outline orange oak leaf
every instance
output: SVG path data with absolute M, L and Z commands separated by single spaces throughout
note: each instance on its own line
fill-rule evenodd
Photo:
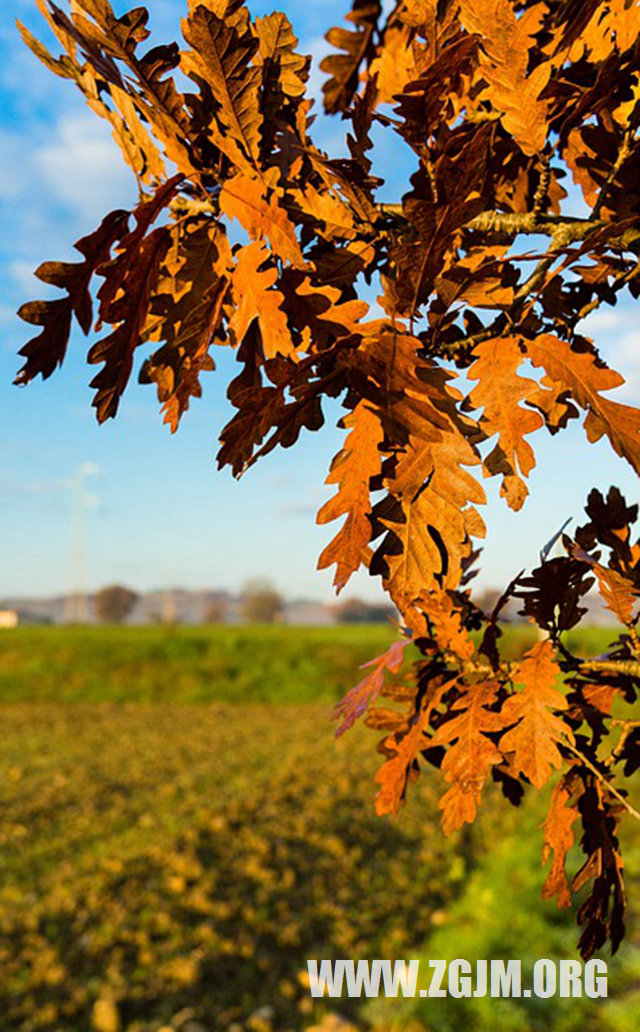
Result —
M 347 516 L 343 526 L 333 540 L 323 551 L 318 561 L 318 568 L 322 570 L 336 563 L 334 585 L 339 593 L 360 565 L 368 565 L 370 558 L 369 545 L 372 529 L 369 517 L 371 509 L 370 482 L 372 477 L 379 474 L 382 460 L 379 448 L 383 438 L 379 417 L 365 403 L 360 402 L 350 414 L 343 418 L 343 426 L 350 431 L 344 447 L 334 460 L 326 483 L 340 485 L 337 494 L 322 506 L 317 516 L 317 523 L 325 524 L 342 516 Z
M 375 659 L 365 664 L 362 668 L 370 671 L 357 685 L 350 689 L 346 696 L 336 705 L 334 712 L 334 719 L 342 720 L 336 732 L 336 738 L 340 736 L 353 726 L 375 700 L 384 686 L 385 672 L 397 673 L 400 669 L 404 660 L 404 651 L 410 643 L 410 638 L 393 642 L 388 650 Z
M 461 0 L 461 20 L 467 31 L 480 36 L 482 52 L 479 70 L 481 79 L 487 83 L 479 98 L 489 98 L 492 105 L 500 114 L 504 129 L 513 136 L 525 154 L 534 155 L 543 149 L 547 133 L 547 103 L 539 98 L 549 79 L 551 72 L 550 63 L 542 61 L 528 74 L 529 53 L 533 38 L 539 30 L 543 11 L 542 5 L 535 4 L 518 17 L 510 0 Z
M 251 324 L 257 319 L 261 331 L 265 357 L 272 358 L 279 354 L 287 356 L 295 353 L 295 347 L 289 330 L 285 313 L 282 309 L 283 295 L 277 290 L 273 289 L 278 277 L 277 269 L 272 266 L 261 268 L 270 258 L 270 253 L 261 242 L 254 241 L 238 252 L 232 287 L 236 306 L 229 323 L 229 329 L 238 342 L 243 340 Z
M 418 755 L 431 741 L 428 736 L 428 727 L 434 710 L 438 705 L 443 694 L 454 686 L 455 681 L 451 680 L 442 683 L 436 682 L 424 696 L 419 712 L 414 718 L 407 733 L 393 733 L 385 742 L 385 749 L 392 753 L 376 773 L 375 780 L 380 786 L 374 802 L 377 815 L 397 815 L 399 808 L 403 801 L 408 780 L 414 770 Z
M 536 644 L 517 666 L 512 681 L 523 686 L 522 690 L 509 697 L 502 707 L 503 727 L 515 722 L 515 727 L 505 733 L 500 740 L 500 748 L 504 754 L 514 753 L 511 763 L 512 768 L 524 774 L 538 789 L 545 784 L 554 768 L 559 768 L 564 761 L 557 745 L 566 739 L 573 744 L 574 738 L 571 729 L 551 711 L 567 709 L 567 700 L 554 688 L 561 670 L 555 660 L 554 647 L 550 641 L 546 640 Z
M 614 570 L 596 564 L 594 568 L 599 590 L 607 608 L 625 625 L 629 625 L 633 622 L 634 614 L 634 609 L 638 599 L 639 591 L 626 577 Z
M 417 77 L 416 61 L 410 33 L 403 24 L 388 27 L 385 37 L 385 45 L 371 64 L 369 72 L 371 77 L 375 77 L 379 103 L 391 103 L 396 96 L 400 94 L 407 84 Z
M 552 863 L 543 887 L 542 896 L 547 899 L 557 896 L 558 908 L 565 908 L 571 906 L 571 892 L 566 873 L 566 857 L 575 840 L 572 826 L 578 816 L 579 786 L 583 789 L 584 785 L 573 767 L 563 775 L 552 791 L 550 806 L 544 825 L 544 840 L 542 856 L 543 865 L 547 863 L 549 858 L 553 852 Z
M 284 261 L 291 263 L 294 267 L 303 268 L 305 264 L 293 225 L 273 192 L 267 197 L 269 191 L 266 182 L 244 174 L 239 174 L 225 182 L 220 194 L 220 209 L 228 217 L 237 219 L 253 240 L 260 241 L 267 238 L 274 253 Z
M 582 549 L 576 546 L 571 548 L 571 554 L 577 559 L 588 564 L 592 569 L 596 577 L 599 591 L 606 606 L 617 618 L 621 623 L 628 626 L 633 622 L 635 606 L 640 592 L 633 582 L 618 571 L 601 565 Z
M 422 594 L 436 588 L 456 588 L 459 582 L 464 559 L 471 553 L 471 536 L 483 536 L 486 528 L 475 507 L 487 500 L 482 487 L 465 467 L 479 464 L 481 460 L 469 437 L 468 426 L 457 412 L 456 403 L 461 396 L 449 383 L 450 375 L 432 364 L 416 363 L 416 339 L 406 334 L 385 332 L 365 341 L 371 379 L 385 384 L 384 398 L 390 396 L 397 398 L 395 406 L 380 405 L 380 415 L 385 431 L 389 462 L 385 464 L 383 484 L 389 495 L 375 506 L 374 515 L 380 526 L 388 531 L 372 559 L 371 572 L 382 576 L 385 587 L 403 615 Z
M 451 652 L 464 663 L 468 662 L 472 657 L 475 651 L 475 645 L 469 633 L 463 625 L 461 612 L 455 605 L 450 595 L 440 589 L 436 589 L 422 595 L 416 600 L 415 607 L 422 616 L 427 618 L 433 626 L 435 637 L 442 649 Z M 424 629 L 420 629 L 414 625 L 414 633 L 425 633 Z
M 284 13 L 276 11 L 255 20 L 255 30 L 259 42 L 258 61 L 263 70 L 263 89 L 274 101 L 279 94 L 289 97 L 299 97 L 304 94 L 308 75 L 308 58 L 296 53 L 298 42 L 290 22 Z M 268 102 L 266 114 L 274 114 Z
M 471 536 L 482 537 L 485 532 L 484 523 L 473 505 L 485 502 L 485 492 L 475 479 L 463 466 L 479 462 L 471 445 L 457 430 L 453 428 L 439 440 L 431 443 L 410 440 L 400 468 L 402 476 L 408 464 L 420 466 L 425 483 L 415 496 L 394 500 L 394 477 L 385 482 L 392 498 L 388 510 L 379 512 L 380 523 L 389 530 L 375 555 L 371 570 L 382 573 L 385 587 L 402 613 L 427 591 L 437 587 L 456 588 L 460 580 L 463 562 L 471 553 Z
M 585 428 L 589 441 L 596 442 L 606 435 L 615 451 L 629 462 L 636 472 L 640 473 L 640 411 L 636 408 L 603 397 L 601 392 L 620 386 L 625 382 L 622 376 L 599 361 L 591 351 L 578 351 L 567 342 L 550 334 L 544 334 L 532 340 L 524 341 L 525 348 L 534 365 L 543 368 L 550 379 L 563 386 L 587 413 Z
M 439 805 L 442 812 L 442 825 L 444 834 L 448 835 L 457 830 L 466 822 L 473 822 L 480 804 L 482 788 L 494 765 L 503 761 L 503 755 L 486 733 L 500 730 L 505 725 L 501 714 L 492 712 L 487 708 L 495 704 L 498 687 L 498 683 L 490 681 L 476 684 L 466 688 L 450 710 L 456 715 L 439 726 L 431 741 L 431 746 L 449 745 L 441 766 L 442 771 L 451 787 L 442 798 Z
M 515 510 L 520 509 L 528 492 L 520 473 L 526 478 L 535 465 L 534 452 L 526 437 L 544 425 L 540 413 L 522 407 L 521 402 L 528 400 L 538 392 L 538 385 L 534 380 L 522 377 L 517 373 L 525 357 L 515 336 L 489 339 L 477 345 L 473 352 L 475 361 L 468 373 L 470 379 L 479 381 L 469 396 L 470 406 L 483 409 L 481 425 L 488 437 L 498 434 L 497 444 L 485 461 L 485 468 L 489 474 L 496 472 L 504 473 L 501 493 Z

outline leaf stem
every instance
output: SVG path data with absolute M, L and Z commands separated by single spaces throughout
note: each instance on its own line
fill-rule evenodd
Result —
M 640 822 L 640 814 L 615 787 L 609 781 L 601 771 L 578 749 L 566 740 L 565 740 L 562 745 L 570 752 L 600 780 L 605 785 L 607 789 L 621 804 L 630 815 L 635 819 Z

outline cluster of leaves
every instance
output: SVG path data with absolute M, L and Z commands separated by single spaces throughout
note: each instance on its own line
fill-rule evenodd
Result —
M 140 345 L 158 345 L 141 367 L 141 381 L 155 384 L 171 429 L 201 390 L 200 374 L 213 368 L 212 346 L 235 346 L 241 369 L 227 391 L 236 413 L 222 432 L 219 462 L 239 474 L 276 446 L 288 447 L 323 423 L 323 398 L 341 398 L 347 439 L 328 476 L 338 493 L 319 512 L 320 523 L 346 518 L 319 560 L 322 568 L 334 566 L 338 591 L 361 565 L 379 577 L 425 657 L 417 672 L 418 691 L 403 730 L 397 727 L 378 808 L 395 809 L 419 752 L 439 763 L 451 785 L 444 804 L 446 830 L 474 817 L 481 783 L 493 772 L 515 801 L 518 780 L 541 786 L 555 767 L 563 767 L 549 819 L 549 845 L 560 862 L 576 806 L 582 814 L 588 863 L 579 879 L 594 878 L 593 895 L 581 911 L 583 953 L 622 938 L 624 895 L 614 827 L 625 798 L 610 782 L 614 773 L 630 774 L 638 735 L 629 725 L 611 763 L 597 753 L 609 724 L 607 691 L 587 692 L 561 648 L 555 605 L 576 614 L 588 569 L 626 627 L 607 685 L 627 700 L 633 696 L 639 668 L 634 612 L 635 554 L 614 552 L 608 568 L 578 539 L 561 567 L 565 582 L 549 567 L 517 590 L 547 636 L 514 672 L 502 669 L 493 618 L 480 662 L 466 633 L 479 620 L 465 586 L 476 538 L 484 536 L 484 490 L 473 470 L 501 478 L 501 494 L 514 510 L 522 507 L 535 458 L 530 437 L 543 428 L 554 435 L 583 414 L 588 441 L 606 440 L 640 473 L 640 411 L 606 396 L 623 381 L 579 330 L 582 318 L 627 290 L 639 295 L 640 8 L 627 0 L 399 0 L 387 15 L 378 0 L 354 0 L 347 29 L 333 28 L 327 38 L 338 51 L 325 59 L 324 108 L 348 121 L 348 158 L 330 158 L 313 143 L 308 67 L 284 14 L 254 20 L 242 0 L 191 0 L 183 28 L 186 51 L 171 43 L 142 51 L 149 17 L 142 7 L 117 18 L 106 0 L 73 0 L 70 16 L 50 0 L 37 0 L 65 52 L 56 58 L 23 29 L 26 42 L 54 72 L 77 83 L 95 112 L 107 119 L 141 187 L 137 208 L 108 214 L 97 231 L 77 243 L 81 263 L 45 262 L 39 279 L 64 289 L 63 298 L 23 305 L 21 316 L 42 329 L 22 350 L 21 383 L 50 374 L 63 359 L 72 321 L 88 332 L 92 322 L 91 281 L 99 277 L 97 339 L 88 360 L 102 367 L 92 381 L 99 421 L 115 415 Z M 415 158 L 415 171 L 400 204 L 380 204 L 370 133 L 374 124 Z M 373 669 L 372 682 L 344 704 L 349 724 L 400 661 L 401 644 Z M 605 506 L 611 536 L 626 541 L 630 516 L 612 495 Z M 567 174 L 582 192 L 588 215 L 579 218 L 565 211 Z M 371 318 L 361 285 L 380 285 L 381 318 Z M 551 888 L 565 903 L 568 890 L 555 868 Z M 562 670 L 570 672 L 568 698 L 555 685 Z M 244 232 L 243 243 L 231 242 L 232 225 Z
M 557 896 L 559 907 L 570 907 L 572 895 L 590 883 L 590 892 L 577 911 L 582 955 L 589 956 L 610 938 L 614 952 L 624 935 L 625 887 L 616 826 L 625 810 L 638 817 L 625 796 L 609 782 L 615 773 L 630 778 L 640 766 L 640 721 L 615 719 L 614 712 L 636 702 L 640 666 L 634 608 L 640 589 L 640 542 L 632 542 L 630 524 L 637 519 L 638 507 L 629 508 L 614 488 L 606 499 L 592 491 L 587 508 L 589 522 L 578 530 L 575 541 L 564 538 L 567 555 L 544 560 L 530 576 L 515 579 L 489 615 L 474 605 L 468 589 L 430 594 L 418 603 L 424 623 L 415 641 L 424 657 L 415 664 L 410 679 L 386 679 L 399 671 L 408 638 L 395 643 L 371 665 L 370 673 L 338 704 L 339 736 L 366 712 L 366 725 L 386 733 L 379 747 L 386 759 L 375 777 L 380 786 L 375 805 L 379 814 L 397 813 L 411 783 L 419 777 L 421 763 L 440 768 L 449 786 L 439 803 L 445 835 L 475 820 L 485 782 L 498 782 L 507 801 L 518 807 L 528 784 L 542 789 L 556 769 L 563 771 L 553 790 L 545 827 L 544 860 L 553 859 L 543 890 L 545 898 Z M 586 611 L 580 603 L 595 581 L 604 603 L 626 629 L 607 653 L 595 659 L 581 659 L 567 648 L 565 633 L 576 626 Z M 544 635 L 519 661 L 508 661 L 500 647 L 499 616 L 509 599 L 518 599 Z M 579 816 L 583 831 L 580 843 L 586 859 L 569 884 L 566 871 L 566 857 L 575 840 L 573 825 Z M 396 706 L 373 705 L 380 696 Z M 602 562 L 602 549 L 610 550 L 607 564 Z

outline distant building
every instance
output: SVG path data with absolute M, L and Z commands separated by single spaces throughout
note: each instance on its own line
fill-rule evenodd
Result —
M 0 610 L 0 629 L 13 629 L 17 627 L 19 622 L 19 617 L 17 611 L 10 609 Z
M 336 620 L 330 608 L 320 603 L 303 600 L 296 600 L 286 604 L 283 610 L 281 622 L 291 625 L 308 626 L 327 626 L 335 624 Z

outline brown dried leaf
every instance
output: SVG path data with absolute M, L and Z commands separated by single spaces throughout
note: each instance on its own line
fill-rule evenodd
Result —
M 487 708 L 495 704 L 498 684 L 492 681 L 473 685 L 465 689 L 451 708 L 456 715 L 440 725 L 430 742 L 430 746 L 449 745 L 441 767 L 443 773 L 452 786 L 440 801 L 443 831 L 447 836 L 467 822 L 473 822 L 480 804 L 482 788 L 494 765 L 503 762 L 502 753 L 485 733 L 501 730 L 504 725 L 502 714 L 493 713 Z
M 519 510 L 528 492 L 520 476 L 527 477 L 535 465 L 534 451 L 525 438 L 544 424 L 540 414 L 522 407 L 521 402 L 533 398 L 539 389 L 536 382 L 517 375 L 524 358 L 516 336 L 490 339 L 477 345 L 473 353 L 475 361 L 468 374 L 470 379 L 480 381 L 468 397 L 471 407 L 483 409 L 481 425 L 488 437 L 498 434 L 497 445 L 485 461 L 485 468 L 490 475 L 497 471 L 503 473 L 502 495 L 506 497 L 512 508 Z
M 567 700 L 554 688 L 561 671 L 555 660 L 555 651 L 551 642 L 546 640 L 535 645 L 517 666 L 513 676 L 514 682 L 523 686 L 522 690 L 509 697 L 502 707 L 503 726 L 518 722 L 500 738 L 500 748 L 504 754 L 515 753 L 511 760 L 511 767 L 528 778 L 538 789 L 547 782 L 553 768 L 560 768 L 563 758 L 557 746 L 565 740 L 573 744 L 574 738 L 571 729 L 551 711 L 567 709 Z
M 267 359 L 280 355 L 295 355 L 296 349 L 287 322 L 286 314 L 281 307 L 284 297 L 274 286 L 278 278 L 277 269 L 270 264 L 267 268 L 263 268 L 270 259 L 270 253 L 261 242 L 255 241 L 238 251 L 232 287 L 235 304 L 235 309 L 229 323 L 229 331 L 238 343 L 242 341 L 254 320 L 258 320 L 263 342 L 264 354 Z
M 366 664 L 361 668 L 370 671 L 359 683 L 350 690 L 347 694 L 336 706 L 334 712 L 334 719 L 341 721 L 335 736 L 339 737 L 352 727 L 379 695 L 384 685 L 385 677 L 385 672 L 398 673 L 404 661 L 404 650 L 410 643 L 410 639 L 405 639 L 394 642 L 387 651 L 375 659 Z
M 550 78 L 551 66 L 548 62 L 541 62 L 528 74 L 529 53 L 534 43 L 535 32 L 539 32 L 543 6 L 536 3 L 517 18 L 511 0 L 461 0 L 460 19 L 467 30 L 481 38 L 482 55 L 479 68 L 481 78 L 488 84 L 479 97 L 489 99 L 494 109 L 500 113 L 503 127 L 516 141 L 527 156 L 542 152 L 548 131 L 546 102 L 539 99 Z
M 352 9 L 346 18 L 357 27 L 354 32 L 340 27 L 331 28 L 326 35 L 327 41 L 340 52 L 324 58 L 319 66 L 330 77 L 323 87 L 325 111 L 331 114 L 345 110 L 349 105 L 358 87 L 360 67 L 364 61 L 373 57 L 375 53 L 373 35 L 382 11 L 382 3 L 378 0 L 353 0 Z
M 535 366 L 543 367 L 549 378 L 568 391 L 579 406 L 587 411 L 585 429 L 590 442 L 596 442 L 606 435 L 615 451 L 629 462 L 636 472 L 640 473 L 640 410 L 603 397 L 601 392 L 610 390 L 625 383 L 622 376 L 599 361 L 591 351 L 577 351 L 567 342 L 550 334 L 544 334 L 533 340 L 525 340 L 524 344 L 528 355 Z
M 183 22 L 183 36 L 192 49 L 182 54 L 181 67 L 186 75 L 210 88 L 215 104 L 210 129 L 215 143 L 236 165 L 250 171 L 258 169 L 261 120 L 259 105 L 260 68 L 252 62 L 259 45 L 247 26 L 243 31 L 242 22 L 237 26 L 199 4 Z
M 109 257 L 113 244 L 124 236 L 128 223 L 128 212 L 117 210 L 105 217 L 98 229 L 75 243 L 76 248 L 85 257 L 81 263 L 45 262 L 36 271 L 35 275 L 44 282 L 67 291 L 68 297 L 52 301 L 39 301 L 27 303 L 20 308 L 18 315 L 27 322 L 43 327 L 42 332 L 21 348 L 19 354 L 28 359 L 17 375 L 16 384 L 28 384 L 37 374 L 47 379 L 64 360 L 74 315 L 85 335 L 90 331 L 92 319 L 92 303 L 89 287 L 94 273 Z
M 379 417 L 365 403 L 360 402 L 343 421 L 344 428 L 350 431 L 344 447 L 334 460 L 326 483 L 340 485 L 337 494 L 322 506 L 317 516 L 317 523 L 325 524 L 346 514 L 347 518 L 334 539 L 323 551 L 318 561 L 318 569 L 324 569 L 336 563 L 334 585 L 339 593 L 360 565 L 368 565 L 370 558 L 369 545 L 372 529 L 369 517 L 371 509 L 370 494 L 370 479 L 379 474 L 382 460 L 379 448 L 383 438 Z

